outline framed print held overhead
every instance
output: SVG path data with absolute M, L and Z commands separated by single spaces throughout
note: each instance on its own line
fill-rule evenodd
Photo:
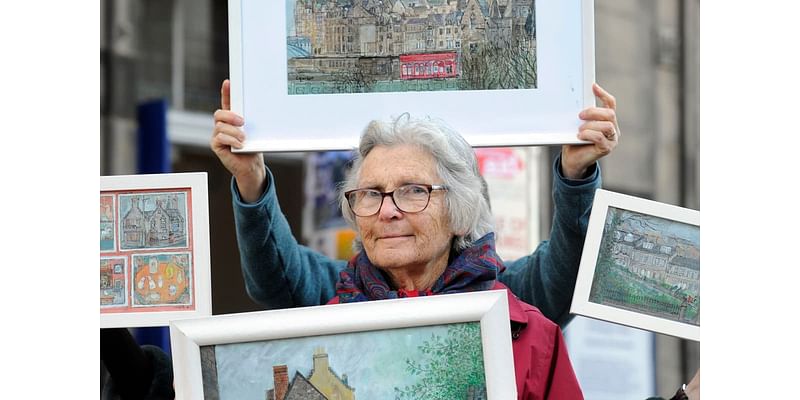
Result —
M 469 398 L 495 400 L 516 398 L 516 391 L 506 290 L 502 290 L 332 305 L 215 316 L 206 318 L 172 321 L 170 328 L 176 398 L 197 399 L 257 398 L 262 399 L 354 399 L 417 399 L 445 395 L 449 398 Z
M 207 181 L 207 173 L 180 173 L 174 174 L 107 176 L 101 177 L 100 208 L 100 328 L 121 327 L 166 326 L 171 319 L 207 316 L 211 314 Z
M 588 228 L 571 309 L 573 313 L 660 333 L 700 341 L 700 215 L 698 211 L 598 189 L 596 193 Z
M 433 0 L 417 1 L 395 0 L 230 0 L 229 5 L 229 43 L 232 110 L 244 116 L 247 139 L 241 151 L 275 151 L 342 150 L 356 147 L 361 131 L 371 119 L 385 119 L 405 113 L 441 119 L 464 136 L 472 146 L 500 146 L 578 143 L 579 111 L 595 103 L 591 88 L 594 78 L 593 0 L 464 0 Z

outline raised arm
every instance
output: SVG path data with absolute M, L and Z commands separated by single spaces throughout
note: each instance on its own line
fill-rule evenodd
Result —
M 233 177 L 231 186 L 237 239 L 240 252 L 242 271 L 248 293 L 253 300 L 271 309 L 324 304 L 335 292 L 334 284 L 338 279 L 338 272 L 345 267 L 346 262 L 334 260 L 297 243 L 279 206 L 271 174 L 266 167 L 262 153 L 235 153 L 230 150 L 242 148 L 245 138 L 243 117 L 230 110 L 230 83 L 225 79 L 221 91 L 221 108 L 214 113 L 215 124 L 210 146 L 220 160 Z
M 335 284 L 338 280 L 338 272 L 346 267 L 346 262 L 332 259 L 298 243 L 292 233 L 278 202 L 271 173 L 266 169 L 267 183 L 266 193 L 254 203 L 245 205 L 239 193 L 234 179 L 232 183 L 233 204 L 237 238 L 240 254 L 242 270 L 248 294 L 255 301 L 271 309 L 324 304 L 335 295 Z
M 500 280 L 524 301 L 538 307 L 545 316 L 563 327 L 570 320 L 569 309 L 573 293 L 595 190 L 601 186 L 600 168 L 597 160 L 610 153 L 618 143 L 620 135 L 616 115 L 616 99 L 595 83 L 592 90 L 603 103 L 603 107 L 591 107 L 582 111 L 578 116 L 585 121 L 581 126 L 577 137 L 592 143 L 584 145 L 565 145 L 553 166 L 553 189 L 554 213 L 550 239 L 542 242 L 532 254 L 507 264 L 507 269 L 500 276 Z

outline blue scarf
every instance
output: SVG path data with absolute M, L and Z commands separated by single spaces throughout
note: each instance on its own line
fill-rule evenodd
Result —
M 494 233 L 489 233 L 481 238 L 460 253 L 451 255 L 450 263 L 442 274 L 430 289 L 423 291 L 409 291 L 392 289 L 387 278 L 381 270 L 370 262 L 365 252 L 362 251 L 351 259 L 346 269 L 340 272 L 340 278 L 336 286 L 337 294 L 340 303 L 345 303 L 398 298 L 419 295 L 419 296 L 490 290 L 495 284 L 498 272 L 504 269 L 502 261 L 495 251 Z

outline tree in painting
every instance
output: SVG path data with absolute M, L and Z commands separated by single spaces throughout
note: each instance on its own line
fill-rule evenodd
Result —
M 527 49 L 522 45 L 507 40 L 500 43 L 489 43 L 464 52 L 462 56 L 462 89 L 471 90 L 504 89 L 523 89 L 537 86 L 537 65 L 536 53 Z
M 424 356 L 419 359 L 406 359 L 406 371 L 419 379 L 415 384 L 407 386 L 403 389 L 395 388 L 396 400 L 425 399 L 438 400 L 475 399 L 485 398 L 485 378 L 483 366 L 482 348 L 479 323 L 468 323 L 448 326 L 447 336 L 432 334 L 431 339 L 424 342 L 418 348 Z

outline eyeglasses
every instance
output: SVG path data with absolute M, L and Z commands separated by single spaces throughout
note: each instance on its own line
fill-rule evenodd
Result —
M 417 213 L 423 211 L 429 203 L 431 192 L 435 190 L 447 190 L 445 186 L 441 185 L 410 184 L 401 186 L 390 192 L 383 192 L 372 189 L 357 189 L 348 191 L 344 194 L 348 202 L 350 208 L 356 216 L 365 217 L 371 216 L 378 213 L 385 197 L 390 196 L 395 206 L 401 211 L 405 213 Z

